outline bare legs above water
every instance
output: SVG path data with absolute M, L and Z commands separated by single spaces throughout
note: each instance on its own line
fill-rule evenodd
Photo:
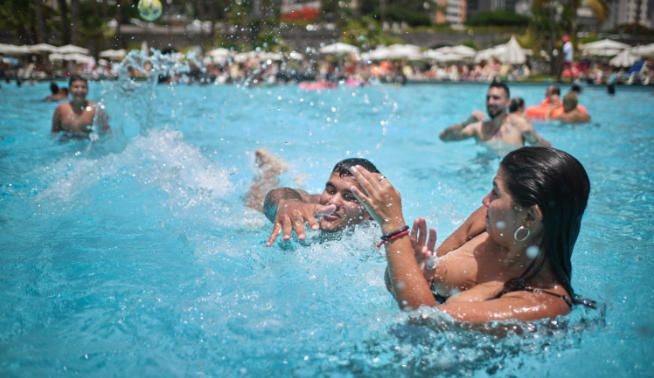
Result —
M 257 149 L 255 153 L 255 160 L 257 168 L 257 172 L 255 176 L 252 184 L 245 198 L 245 202 L 246 206 L 261 212 L 263 211 L 263 202 L 266 195 L 269 191 L 279 186 L 279 176 L 288 170 L 288 164 L 264 149 Z

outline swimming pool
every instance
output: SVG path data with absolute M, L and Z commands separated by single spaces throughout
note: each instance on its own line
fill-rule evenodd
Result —
M 127 88 L 114 82 L 91 83 L 89 98 L 105 101 L 115 136 L 94 146 L 86 142 L 55 143 L 48 135 L 54 104 L 39 101 L 48 92 L 46 83 L 19 88 L 2 83 L 0 106 L 1 262 L 0 372 L 4 376 L 122 375 L 303 376 L 398 376 L 423 375 L 470 376 L 649 376 L 654 368 L 653 264 L 654 156 L 653 102 L 652 89 L 618 88 L 617 96 L 608 98 L 603 88 L 587 88 L 581 97 L 595 121 L 579 128 L 537 123 L 537 130 L 555 146 L 574 154 L 587 168 L 592 183 L 591 197 L 573 259 L 573 285 L 578 293 L 602 302 L 603 311 L 578 310 L 554 324 L 536 324 L 536 332 L 507 336 L 456 326 L 433 310 L 411 315 L 400 312 L 383 286 L 384 255 L 371 246 L 380 233 L 373 227 L 361 228 L 341 241 L 303 246 L 293 243 L 264 247 L 271 227 L 265 217 L 243 206 L 243 196 L 254 176 L 254 149 L 266 148 L 291 164 L 281 183 L 319 193 L 335 161 L 356 155 L 371 159 L 401 191 L 407 220 L 424 215 L 444 239 L 478 205 L 488 189 L 499 160 L 471 142 L 443 144 L 437 137 L 439 130 L 466 117 L 472 109 L 484 109 L 485 84 L 454 84 L 344 88 L 321 92 L 304 92 L 293 86 L 251 89 L 228 86 L 157 86 L 151 102 L 151 88 L 144 83 Z M 532 104 L 542 100 L 544 85 L 514 85 L 511 92 Z

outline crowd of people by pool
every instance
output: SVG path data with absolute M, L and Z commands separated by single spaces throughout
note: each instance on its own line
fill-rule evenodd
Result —
M 264 149 L 256 150 L 257 172 L 250 189 L 245 195 L 245 205 L 263 213 L 271 221 L 271 232 L 266 246 L 306 239 L 308 227 L 330 240 L 347 237 L 347 231 L 363 223 L 377 223 L 382 234 L 377 247 L 384 247 L 388 265 L 385 276 L 386 286 L 401 308 L 411 310 L 424 306 L 437 307 L 455 319 L 470 322 L 518 319 L 528 321 L 565 315 L 577 304 L 593 307 L 595 302 L 577 296 L 571 284 L 571 258 L 590 191 L 590 181 L 582 164 L 570 154 L 555 148 L 537 132 L 531 123 L 534 119 L 554 120 L 577 125 L 590 121 L 587 108 L 579 104 L 582 88 L 574 84 L 565 95 L 558 86 L 546 86 L 543 102 L 528 107 L 520 97 L 512 98 L 509 86 L 503 81 L 492 81 L 486 92 L 486 114 L 476 110 L 464 121 L 442 129 L 439 136 L 444 143 L 473 139 L 503 156 L 488 193 L 467 220 L 437 247 L 435 229 L 429 228 L 424 218 L 417 218 L 411 223 L 404 217 L 401 195 L 393 185 L 394 172 L 382 173 L 370 160 L 359 158 L 347 158 L 337 163 L 329 174 L 322 193 L 309 193 L 299 188 L 279 187 L 279 176 L 288 168 L 285 162 Z M 54 137 L 84 139 L 93 134 L 96 138 L 111 134 L 110 117 L 97 103 L 88 100 L 88 79 L 79 75 L 72 75 L 66 88 L 51 86 L 52 93 L 46 100 L 60 102 L 53 115 L 51 132 Z
M 316 54 L 295 58 L 289 55 L 254 52 L 250 54 L 233 54 L 217 59 L 197 53 L 183 55 L 172 50 L 164 52 L 173 59 L 188 65 L 188 71 L 171 76 L 163 76 L 161 82 L 184 84 L 244 84 L 250 86 L 289 84 L 299 84 L 308 89 L 327 89 L 342 85 L 365 85 L 372 82 L 396 83 L 445 81 L 456 82 L 490 82 L 494 80 L 511 81 L 529 80 L 537 71 L 528 60 L 525 64 L 507 64 L 494 57 L 475 62 L 469 61 L 438 62 L 427 60 L 388 59 L 384 60 L 366 60 L 355 54 L 337 56 Z M 101 58 L 97 63 L 81 63 L 67 62 L 54 64 L 47 61 L 28 62 L 16 61 L 12 65 L 5 61 L 0 62 L 0 80 L 13 81 L 20 84 L 31 81 L 68 78 L 73 71 L 93 80 L 114 80 L 121 76 L 121 63 Z M 601 60 L 584 58 L 580 60 L 564 63 L 560 70 L 561 80 L 597 85 L 616 84 L 634 84 L 645 85 L 654 84 L 654 63 L 647 59 L 640 59 L 630 67 L 616 68 Z M 130 67 L 129 74 L 136 79 L 149 78 L 151 65 L 145 59 L 142 67 Z

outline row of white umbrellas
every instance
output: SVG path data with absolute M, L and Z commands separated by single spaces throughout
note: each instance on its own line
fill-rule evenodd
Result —
M 44 43 L 39 44 L 31 45 L 22 45 L 0 44 L 0 54 L 13 55 L 20 55 L 44 53 L 73 54 L 88 54 L 90 50 L 70 44 L 59 47 Z
M 388 46 L 381 46 L 373 50 L 361 54 L 361 58 L 365 60 L 401 59 L 414 60 L 433 60 L 439 62 L 446 62 L 469 61 L 474 60 L 478 62 L 484 60 L 495 58 L 503 63 L 512 64 L 521 64 L 525 62 L 529 51 L 520 47 L 516 39 L 513 36 L 510 41 L 505 44 L 502 44 L 489 49 L 478 51 L 464 45 L 448 46 L 436 49 L 421 51 L 419 46 L 411 45 L 403 45 L 399 44 Z M 324 47 L 320 50 L 323 54 L 333 51 L 336 44 Z M 344 46 L 340 46 L 339 52 L 344 53 L 353 53 L 353 50 L 347 50 Z
M 642 57 L 654 57 L 654 43 L 640 46 L 633 47 L 627 44 L 621 42 L 608 39 L 598 41 L 589 43 L 579 46 L 583 56 L 609 57 L 613 57 L 609 62 L 610 65 L 617 67 L 629 67 Z
M 384 60 L 388 59 L 427 60 L 442 62 L 473 61 L 477 62 L 494 58 L 505 64 L 523 64 L 531 51 L 522 48 L 513 36 L 507 43 L 498 45 L 487 49 L 478 51 L 463 45 L 442 47 L 442 48 L 423 51 L 418 46 L 407 44 L 396 44 L 388 46 L 380 46 L 373 50 L 360 54 L 361 58 L 365 60 Z M 607 39 L 579 46 L 583 56 L 615 57 L 609 63 L 615 66 L 630 66 L 642 56 L 654 56 L 654 43 L 649 45 L 633 47 L 621 42 Z M 7 44 L 0 44 L 0 54 L 11 55 L 19 55 L 41 53 L 49 53 L 50 60 L 54 61 L 63 60 L 81 63 L 95 63 L 94 59 L 88 55 L 88 49 L 73 45 L 67 45 L 58 47 L 42 43 L 41 44 L 20 46 Z M 254 51 L 242 53 L 236 53 L 224 48 L 218 48 L 208 52 L 208 56 L 217 62 L 224 62 L 230 58 L 237 62 L 244 62 L 252 58 L 277 61 L 287 58 L 295 60 L 302 60 L 305 56 L 295 51 L 285 54 L 262 51 Z M 324 46 L 319 49 L 319 53 L 336 55 L 353 54 L 359 56 L 359 50 L 356 46 L 340 42 Z M 122 49 L 116 50 L 111 49 L 100 52 L 100 57 L 115 60 L 120 60 L 126 55 L 126 51 Z

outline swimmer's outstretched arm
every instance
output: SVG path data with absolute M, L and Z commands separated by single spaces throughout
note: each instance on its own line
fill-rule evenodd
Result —
M 445 129 L 438 137 L 443 141 L 456 141 L 465 139 L 477 136 L 477 130 L 481 123 L 482 119 L 479 118 L 479 114 L 475 111 L 468 119 L 463 122 L 456 124 Z
M 300 240 L 305 240 L 305 222 L 314 230 L 319 230 L 319 225 L 316 218 L 322 212 L 329 213 L 336 210 L 335 205 L 319 205 L 319 195 L 311 195 L 301 190 L 286 188 L 279 188 L 271 191 L 267 194 L 264 203 L 264 213 L 269 220 L 274 224 L 272 232 L 267 242 L 268 247 L 272 245 L 281 231 L 284 240 L 290 240 L 291 232 L 295 231 Z
M 291 200 L 291 199 L 309 203 L 318 203 L 319 197 L 318 195 L 312 195 L 302 190 L 284 187 L 274 189 L 268 192 L 264 200 L 264 206 L 263 204 L 264 213 L 271 222 L 274 222 L 277 213 L 278 205 L 281 200 Z
M 516 319 L 526 321 L 531 321 L 546 318 L 551 318 L 569 313 L 570 309 L 560 298 L 547 294 L 522 291 L 511 292 L 498 298 L 488 294 L 495 292 L 499 294 L 503 285 L 497 285 L 497 281 L 486 284 L 480 284 L 458 295 L 467 295 L 468 300 L 461 298 L 457 301 L 456 296 L 452 297 L 444 304 L 438 305 L 438 309 L 447 313 L 454 318 L 461 321 L 478 323 L 503 320 Z M 490 297 L 484 301 L 483 297 Z M 473 297 L 478 296 L 479 301 Z

